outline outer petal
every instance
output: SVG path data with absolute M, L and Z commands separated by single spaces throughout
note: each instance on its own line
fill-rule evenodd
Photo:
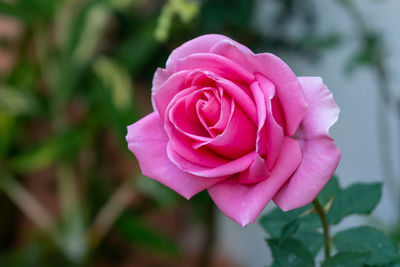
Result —
M 214 46 L 211 50 L 211 52 L 228 58 L 232 61 L 237 63 L 250 72 L 259 72 L 269 79 L 276 87 L 276 93 L 282 106 L 286 123 L 286 135 L 290 136 L 294 134 L 305 113 L 307 106 L 301 86 L 296 76 L 287 64 L 275 55 L 268 53 L 255 54 L 248 50 L 245 50 L 233 43 L 228 41 L 221 41 Z
M 339 110 L 329 90 L 322 82 L 321 78 L 311 77 L 304 77 L 299 79 L 304 89 L 306 98 L 309 105 L 307 112 L 302 122 L 300 131 L 296 134 L 300 141 L 303 154 L 303 161 L 296 172 L 275 197 L 274 200 L 281 209 L 286 211 L 306 205 L 312 201 L 329 180 L 336 168 L 339 162 L 341 154 L 340 150 L 335 146 L 333 141 L 329 136 L 329 128 L 337 121 Z
M 209 53 L 196 53 L 198 54 L 193 54 L 181 59 L 177 60 L 176 65 L 175 71 L 190 70 L 201 69 L 206 70 L 212 72 L 229 80 L 251 83 L 254 79 L 254 75 L 247 69 L 238 62 L 233 59 L 228 58 L 220 55 Z
M 336 168 L 339 162 L 341 153 L 339 149 L 334 145 L 333 140 L 328 137 L 324 137 L 319 139 L 301 142 L 301 147 L 303 154 L 303 161 L 297 170 L 286 184 L 282 188 L 274 198 L 274 201 L 282 210 L 287 211 L 293 209 L 298 208 L 310 203 L 317 195 L 329 180 Z
M 167 158 L 167 146 L 168 138 L 165 132 L 158 114 L 154 112 L 128 127 L 128 133 L 126 139 L 130 150 L 136 155 L 143 174 L 159 182 L 172 189 L 183 196 L 188 199 L 199 192 L 220 181 L 225 178 L 203 178 L 188 173 L 181 170 Z
M 162 119 L 164 118 L 166 109 L 169 104 L 176 94 L 185 89 L 185 83 L 186 77 L 190 71 L 182 71 L 173 74 L 167 79 L 163 83 L 156 87 L 153 85 L 152 91 L 152 95 L 153 109 L 159 113 Z M 155 78 L 158 73 L 163 71 L 161 68 L 156 71 Z
M 206 34 L 208 35 L 203 35 L 184 43 L 184 44 L 173 50 L 168 59 L 166 65 L 167 68 L 174 67 L 177 59 L 180 59 L 196 53 L 205 53 L 209 52 L 212 47 L 219 42 L 225 40 L 232 42 L 238 45 L 241 45 L 226 36 L 217 34 Z
M 310 139 L 322 136 L 329 136 L 329 128 L 337 121 L 340 111 L 340 110 L 335 101 L 332 94 L 320 77 L 299 77 L 299 81 L 301 82 L 309 108 L 302 122 L 302 139 Z
M 239 183 L 237 177 L 232 178 L 221 182 L 213 186 L 208 189 L 210 195 L 216 204 L 222 211 L 227 216 L 244 227 L 249 223 L 253 223 L 266 205 L 280 188 L 296 169 L 300 163 L 302 158 L 301 151 L 298 141 L 285 137 L 280 156 L 269 178 L 261 182 L 250 185 L 246 185 Z

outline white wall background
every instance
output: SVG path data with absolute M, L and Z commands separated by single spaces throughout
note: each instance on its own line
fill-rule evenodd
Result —
M 317 1 L 317 6 L 321 32 L 334 30 L 344 33 L 345 37 L 339 46 L 325 53 L 320 62 L 314 65 L 300 58 L 294 58 L 290 56 L 280 55 L 292 68 L 297 75 L 314 76 L 321 76 L 332 91 L 341 110 L 341 114 L 338 122 L 330 131 L 342 151 L 342 158 L 337 171 L 341 185 L 345 187 L 356 181 L 369 182 L 383 180 L 383 174 L 379 154 L 379 150 L 377 114 L 378 89 L 374 74 L 368 69 L 357 70 L 353 75 L 347 76 L 344 72 L 344 65 L 357 48 L 357 38 L 355 34 L 353 25 L 347 13 L 335 0 Z M 390 74 L 391 90 L 400 96 L 400 0 L 359 0 L 355 1 L 369 24 L 381 33 L 385 40 L 387 59 Z M 265 233 L 257 223 L 243 229 L 221 214 L 218 222 L 219 232 L 219 246 L 223 253 L 241 266 L 265 266 L 271 261 L 269 252 L 264 241 Z M 382 228 L 387 228 L 395 224 L 397 211 L 390 194 L 388 186 L 385 185 L 383 199 L 368 222 Z M 391 120 L 389 133 L 394 141 L 392 144 L 395 155 L 392 155 L 393 163 L 397 169 L 397 177 L 400 177 L 399 170 L 399 159 L 400 145 L 396 139 L 398 133 L 398 125 L 393 114 L 387 114 Z M 256 21 L 269 12 L 267 1 L 259 1 L 258 11 L 260 16 Z M 342 222 L 341 228 L 360 223 L 363 218 L 351 218 Z M 272 206 L 270 202 L 266 210 Z

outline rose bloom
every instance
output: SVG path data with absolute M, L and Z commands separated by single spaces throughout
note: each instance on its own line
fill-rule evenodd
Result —
M 143 174 L 169 187 L 188 199 L 205 189 L 222 212 L 244 227 L 253 222 L 271 199 L 284 211 L 301 207 L 311 202 L 328 181 L 338 165 L 341 153 L 327 131 L 338 119 L 339 110 L 330 91 L 319 77 L 297 77 L 281 59 L 270 53 L 255 54 L 246 47 L 222 35 L 211 34 L 198 37 L 185 43 L 173 51 L 167 61 L 165 69 L 158 68 L 153 78 L 152 97 L 154 112 L 128 127 L 127 141 L 129 148 L 137 157 Z

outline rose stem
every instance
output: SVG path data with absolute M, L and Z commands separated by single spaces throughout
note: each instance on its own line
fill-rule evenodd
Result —
M 330 256 L 330 242 L 329 229 L 329 225 L 327 221 L 326 214 L 324 209 L 320 202 L 319 202 L 317 198 L 315 198 L 312 202 L 319 217 L 320 218 L 323 230 L 324 239 L 324 243 L 325 259 L 328 259 Z

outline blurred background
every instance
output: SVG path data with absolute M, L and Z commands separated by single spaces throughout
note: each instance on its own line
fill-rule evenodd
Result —
M 343 154 L 337 173 L 343 187 L 355 181 L 384 181 L 384 198 L 371 218 L 353 217 L 343 221 L 339 228 L 364 221 L 381 229 L 400 242 L 400 41 L 399 22 L 400 2 L 395 0 L 197 0 L 0 0 L 0 266 L 266 266 L 272 261 L 264 239 L 266 235 L 256 223 L 243 229 L 225 217 L 215 207 L 205 191 L 188 202 L 172 191 L 141 175 L 135 157 L 128 151 L 125 138 L 127 126 L 152 111 L 150 96 L 152 75 L 157 67 L 163 67 L 170 52 L 185 41 L 205 33 L 222 33 L 248 46 L 255 52 L 273 52 L 287 62 L 297 75 L 321 76 L 332 91 L 341 110 L 340 119 L 331 132 Z

